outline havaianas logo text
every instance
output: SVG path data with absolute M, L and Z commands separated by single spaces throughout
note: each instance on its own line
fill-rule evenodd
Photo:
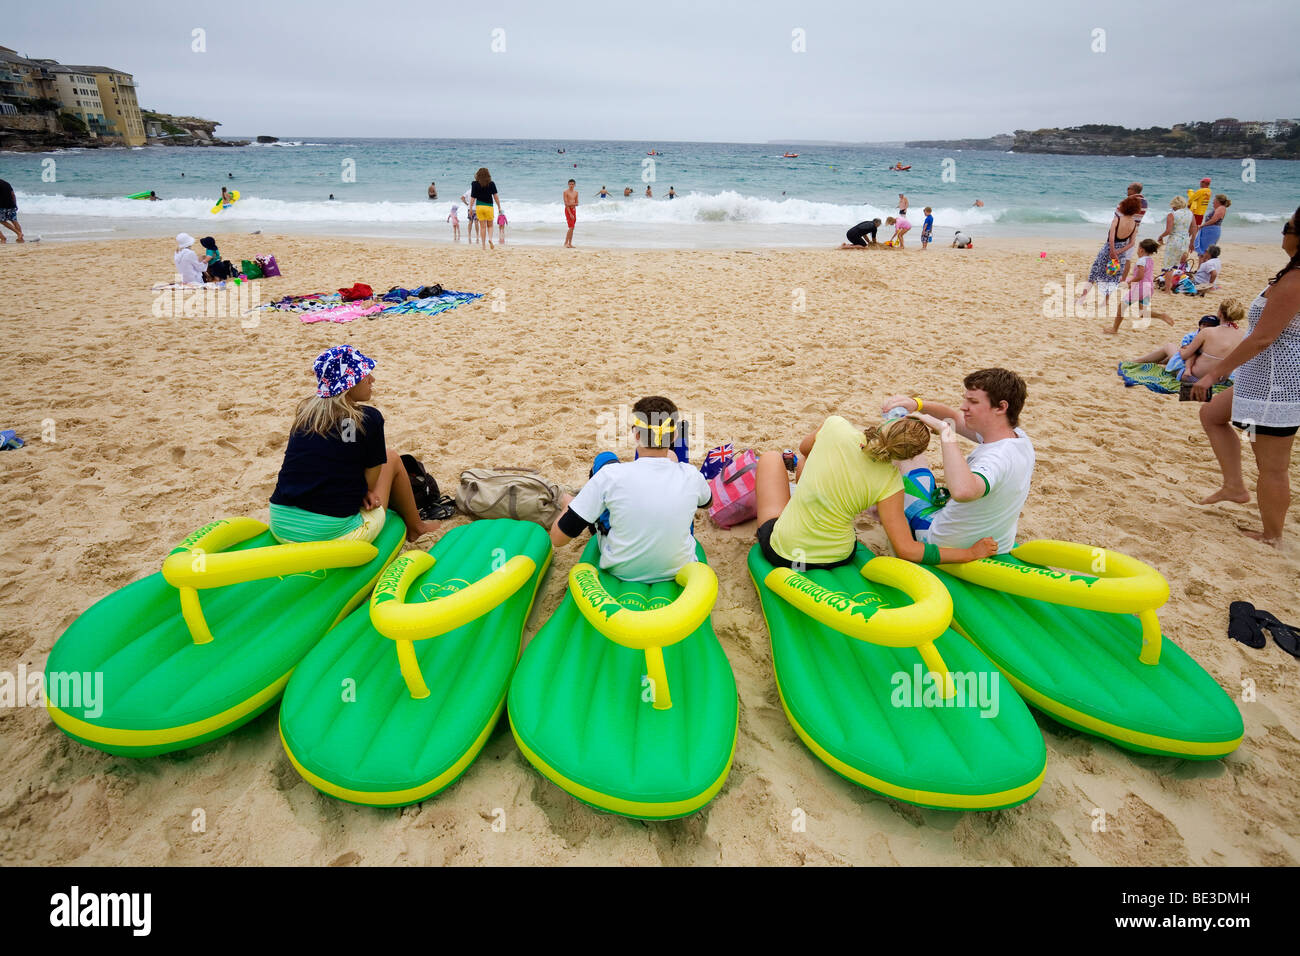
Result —
M 406 563 L 399 560 L 390 565 L 382 574 L 374 589 L 371 605 L 376 606 L 385 602 L 396 599 L 399 582 Z
M 816 603 L 825 605 L 837 611 L 846 612 L 851 616 L 860 614 L 866 622 L 878 611 L 884 600 L 876 595 L 864 594 L 851 596 L 840 590 L 827 588 L 802 575 L 796 573 L 788 576 L 785 581 L 785 585 L 806 595 Z
M 196 543 L 209 533 L 218 528 L 229 524 L 228 519 L 218 519 L 196 530 L 189 535 L 174 549 L 169 553 L 174 554 L 191 550 Z
M 453 578 L 441 583 L 426 583 L 419 588 L 419 594 L 429 603 L 452 595 L 469 586 L 470 581 L 460 578 Z
M 1025 574 L 1036 574 L 1048 577 L 1053 580 L 1059 580 L 1068 578 L 1068 583 L 1082 582 L 1090 588 L 1099 579 L 1089 575 L 1073 573 L 1068 573 L 1038 566 L 1012 563 L 999 561 L 993 563 L 1000 567 L 1016 571 Z
M 623 607 L 640 611 L 656 610 L 668 606 L 673 603 L 671 599 L 663 596 L 648 598 L 634 592 L 621 595 L 614 599 Z
M 579 592 L 589 606 L 597 608 L 604 615 L 607 620 L 624 607 L 600 585 L 598 574 L 594 570 L 582 569 L 574 575 Z

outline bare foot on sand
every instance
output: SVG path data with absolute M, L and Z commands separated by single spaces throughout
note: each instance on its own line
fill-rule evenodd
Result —
M 1249 503 L 1251 499 L 1249 492 L 1245 490 L 1232 491 L 1222 487 L 1215 492 L 1201 499 L 1200 504 L 1205 505 L 1226 501 L 1241 503 Z
M 1244 527 L 1238 526 L 1238 528 L 1245 536 L 1274 548 L 1281 548 L 1281 538 L 1274 539 L 1266 538 L 1262 532 L 1252 530 Z
M 413 543 L 424 536 L 436 532 L 440 527 L 442 522 L 421 520 L 415 530 L 408 529 L 406 539 L 408 543 Z
M 1109 327 L 1105 327 L 1102 331 L 1106 334 L 1118 334 L 1117 330 Z

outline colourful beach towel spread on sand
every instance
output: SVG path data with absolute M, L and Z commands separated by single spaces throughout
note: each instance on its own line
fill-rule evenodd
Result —
M 1156 393 L 1165 394 L 1177 394 L 1184 383 L 1173 373 L 1166 370 L 1162 364 L 1154 363 L 1119 362 L 1117 373 L 1127 387 L 1141 385 Z M 1212 394 L 1216 394 L 1231 385 L 1231 381 L 1213 387 Z
M 274 302 L 260 306 L 258 310 L 271 310 L 299 315 L 304 323 L 329 321 L 338 323 L 349 322 L 364 316 L 408 314 L 435 315 L 483 297 L 481 293 L 444 291 L 440 294 L 421 297 L 411 294 L 403 297 L 396 294 L 408 290 L 396 288 L 387 293 L 356 301 L 345 301 L 338 292 L 286 296 Z M 414 288 L 422 290 L 428 289 L 417 284 Z

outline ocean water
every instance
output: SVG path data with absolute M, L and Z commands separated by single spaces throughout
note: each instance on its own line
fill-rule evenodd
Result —
M 481 165 L 491 169 L 509 222 L 508 240 L 526 243 L 559 243 L 564 232 L 562 193 L 570 176 L 577 180 L 581 199 L 577 244 L 640 247 L 826 246 L 840 242 L 848 225 L 896 212 L 897 192 L 907 192 L 916 241 L 925 204 L 934 208 L 936 241 L 946 244 L 958 226 L 978 237 L 1051 237 L 1101 240 L 1129 181 L 1142 181 L 1152 208 L 1143 224 L 1143 237 L 1161 232 L 1169 199 L 1211 176 L 1213 189 L 1233 199 L 1222 242 L 1277 242 L 1282 222 L 1300 205 L 1300 162 L 1260 161 L 1247 169 L 1240 160 L 1092 157 L 876 147 L 578 141 L 319 139 L 304 137 L 275 144 L 230 148 L 124 148 L 0 154 L 0 175 L 17 189 L 23 228 L 50 241 L 215 232 L 260 231 L 409 238 L 451 242 L 447 215 Z M 240 202 L 214 216 L 210 211 L 223 185 L 241 192 Z M 125 195 L 153 189 L 161 202 L 127 200 Z M 438 201 L 425 198 L 430 180 L 438 182 Z M 912 167 L 909 172 L 891 172 L 895 160 Z M 609 188 L 610 200 L 596 198 L 601 185 Z

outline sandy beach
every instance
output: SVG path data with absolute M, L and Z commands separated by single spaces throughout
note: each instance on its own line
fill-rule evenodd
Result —
M 1189 330 L 1227 294 L 1248 303 L 1286 259 L 1278 247 L 1225 244 L 1223 290 L 1201 299 L 1157 295 L 1156 306 L 1179 321 L 1103 336 L 1104 318 L 1044 318 L 1044 283 L 1082 282 L 1100 241 L 981 240 L 975 249 L 654 251 L 584 249 L 578 248 L 445 246 L 418 243 L 217 234 L 226 259 L 274 252 L 284 276 L 262 282 L 262 300 L 368 282 L 374 289 L 433 282 L 486 297 L 434 318 L 402 315 L 338 326 L 265 311 L 254 326 L 239 316 L 158 317 L 151 285 L 172 278 L 170 238 L 0 247 L 11 366 L 0 387 L 5 419 L 29 444 L 1 454 L 0 672 L 39 671 L 61 632 L 97 599 L 151 572 L 184 535 L 213 518 L 245 514 L 265 520 L 294 405 L 312 389 L 311 360 L 327 346 L 351 342 L 377 361 L 374 403 L 384 412 L 389 447 L 414 453 L 451 493 L 465 467 L 524 464 L 571 490 L 582 484 L 607 416 L 647 394 L 666 394 L 691 416 L 694 460 L 721 441 L 765 451 L 790 447 L 834 412 L 864 426 L 878 420 L 881 400 L 898 391 L 958 402 L 964 372 L 997 364 L 1017 370 L 1030 386 L 1023 421 L 1039 457 L 1018 537 L 1070 539 L 1117 549 L 1156 566 L 1172 585 L 1162 625 L 1239 702 L 1247 730 L 1239 751 L 1205 764 L 1132 754 L 1036 715 L 1047 741 L 1047 776 L 1037 797 L 1011 810 L 979 814 L 919 810 L 848 783 L 815 758 L 790 729 L 773 682 L 768 636 L 745 562 L 755 523 L 724 531 L 702 518 L 695 527 L 721 583 L 713 624 L 739 685 L 740 727 L 734 765 L 723 791 L 699 814 L 656 825 L 593 812 L 540 776 L 519 753 L 504 719 L 467 775 L 438 797 L 399 811 L 355 807 L 321 795 L 294 772 L 276 734 L 276 708 L 225 738 L 167 757 L 130 761 L 81 746 L 59 732 L 40 707 L 0 707 L 0 863 L 113 865 L 658 864 L 1297 865 L 1300 857 L 1300 664 L 1271 643 L 1257 652 L 1226 638 L 1229 601 L 1248 600 L 1288 621 L 1300 621 L 1300 508 L 1293 507 L 1282 552 L 1247 539 L 1236 526 L 1260 528 L 1256 505 L 1196 505 L 1220 480 L 1194 404 L 1120 384 L 1115 366 Z M 557 553 L 524 634 L 527 642 L 557 606 L 578 546 Z M 884 531 L 864 517 L 858 535 L 878 553 L 886 550 Z M 1247 486 L 1254 489 L 1255 461 L 1244 455 Z M 806 831 L 792 829 L 796 809 L 806 813 Z

